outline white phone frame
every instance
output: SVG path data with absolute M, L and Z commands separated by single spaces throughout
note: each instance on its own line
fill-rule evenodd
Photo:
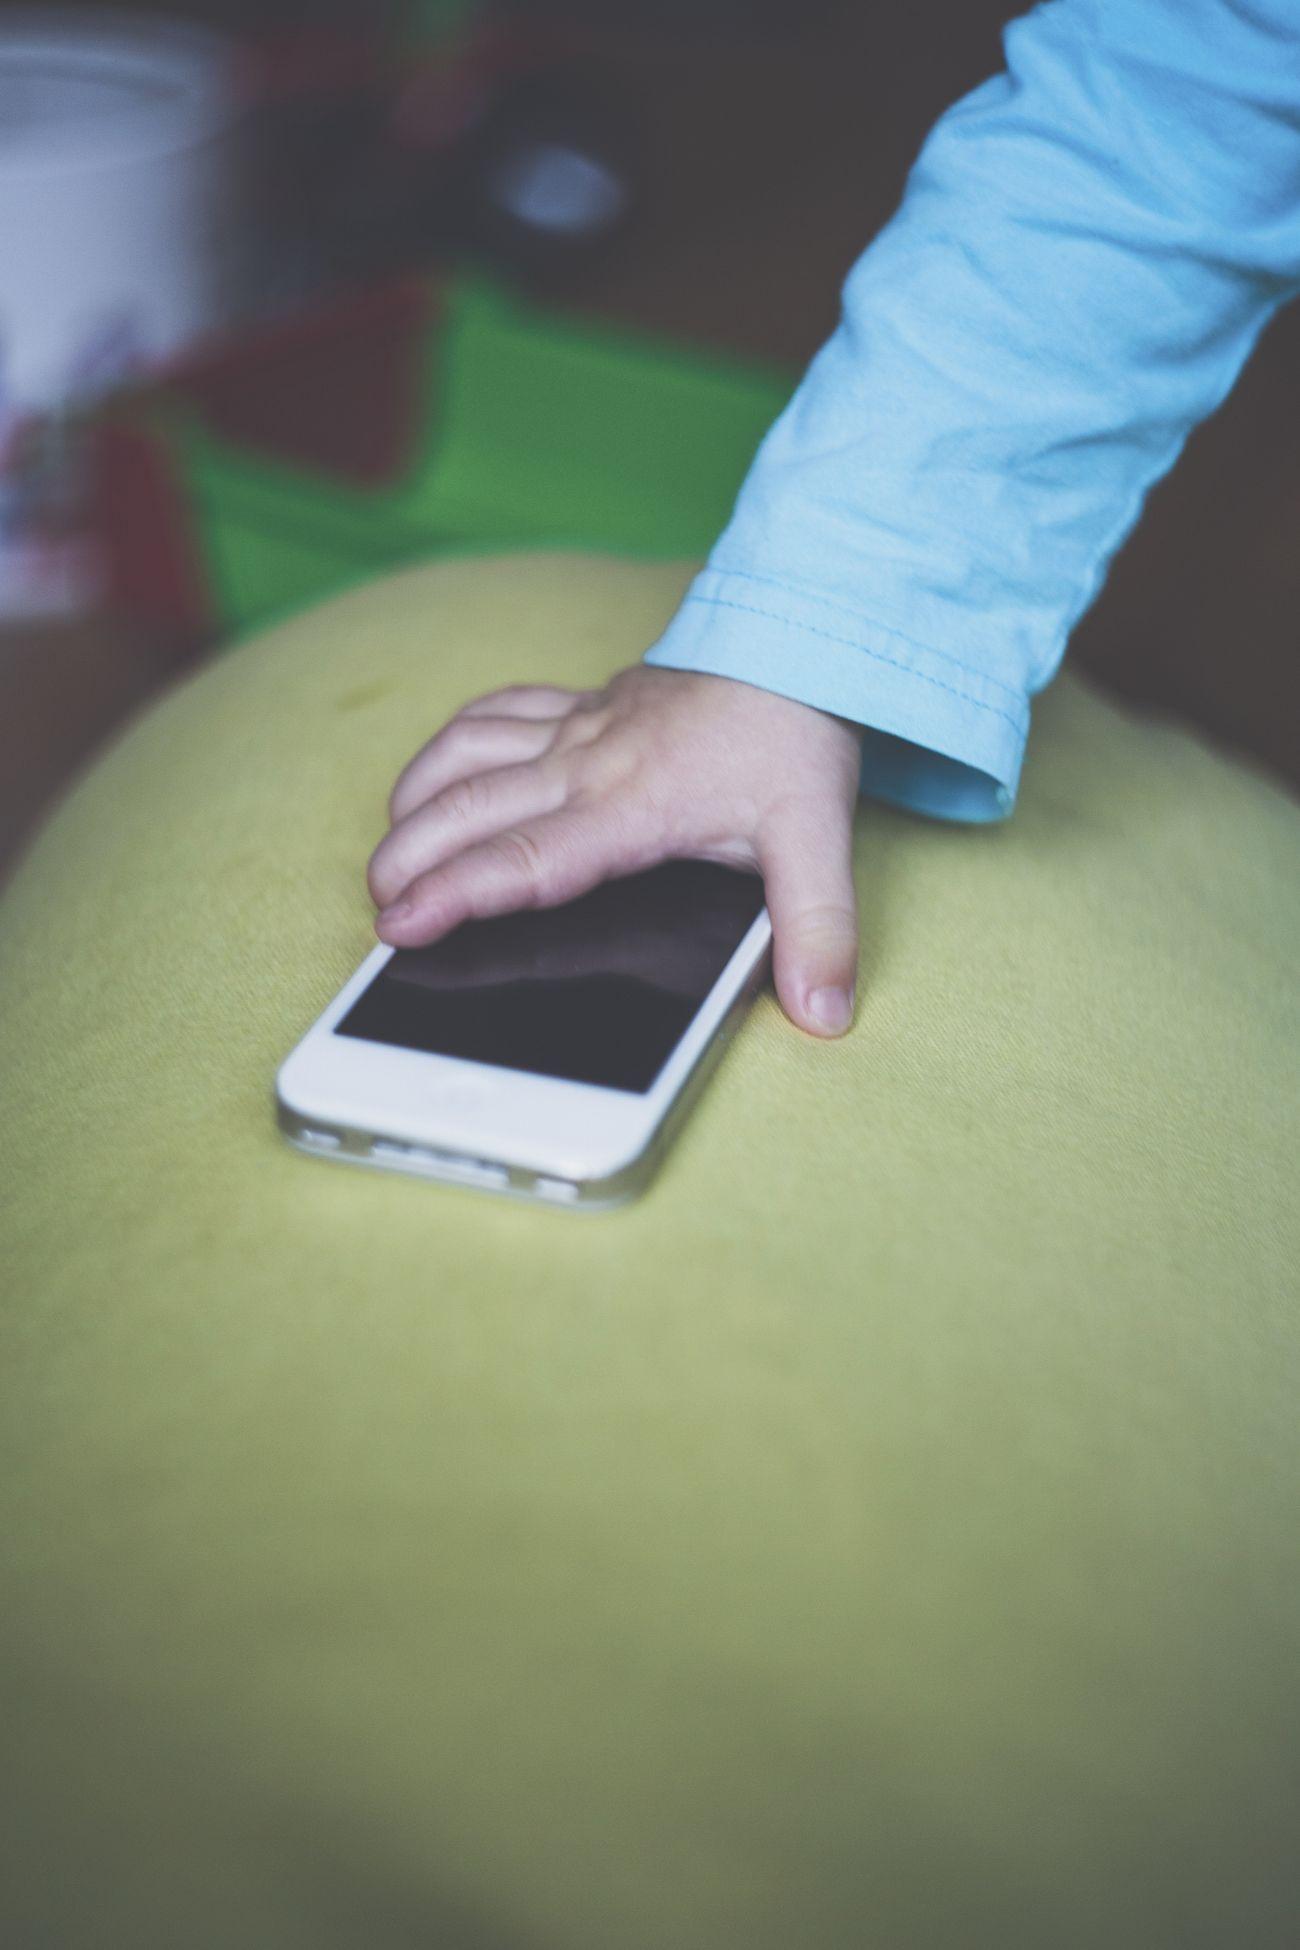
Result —
M 603 1209 L 623 1203 L 646 1188 L 669 1141 L 766 977 L 772 930 L 764 907 L 746 932 L 648 1092 L 633 1093 L 333 1034 L 336 1025 L 396 950 L 384 944 L 371 953 L 290 1053 L 275 1079 L 280 1128 L 294 1145 L 307 1153 L 580 1209 Z

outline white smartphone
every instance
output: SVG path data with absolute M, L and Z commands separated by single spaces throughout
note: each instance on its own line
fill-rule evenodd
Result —
M 565 905 L 465 923 L 428 948 L 374 950 L 289 1056 L 277 1075 L 277 1119 L 289 1140 L 307 1153 L 587 1210 L 618 1206 L 646 1188 L 677 1126 L 767 974 L 772 931 L 759 877 L 704 861 L 676 860 L 602 885 Z

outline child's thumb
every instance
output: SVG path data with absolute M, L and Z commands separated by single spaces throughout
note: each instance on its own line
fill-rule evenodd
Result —
M 828 795 L 814 804 L 802 802 L 785 810 L 773 823 L 760 857 L 773 933 L 773 971 L 778 998 L 790 1019 L 809 1032 L 825 1036 L 843 1034 L 852 1018 L 858 954 L 858 926 L 852 866 L 852 823 L 856 794 L 841 804 Z

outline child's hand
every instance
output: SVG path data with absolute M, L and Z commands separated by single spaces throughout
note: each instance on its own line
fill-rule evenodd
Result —
M 858 943 L 850 838 L 858 788 L 861 729 L 845 720 L 730 678 L 635 664 L 597 692 L 530 686 L 509 687 L 470 702 L 416 754 L 399 777 L 390 800 L 391 829 L 369 861 L 368 886 L 381 909 L 375 928 L 384 941 L 401 948 L 428 945 L 464 920 L 566 902 L 606 879 L 648 868 L 667 858 L 700 858 L 762 873 L 774 934 L 774 976 L 780 1002 L 793 1021 L 816 1034 L 839 1034 L 850 1022 Z

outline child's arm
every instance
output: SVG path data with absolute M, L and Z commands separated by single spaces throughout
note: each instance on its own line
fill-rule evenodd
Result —
M 1300 285 L 1300 6 L 1289 0 L 1055 0 L 1008 28 L 1005 71 L 945 114 L 922 149 L 900 211 L 849 274 L 842 322 L 760 450 L 728 527 L 649 662 L 743 677 L 865 724 L 863 789 L 921 811 L 959 819 L 999 819 L 1014 803 L 1032 696 L 1056 674 L 1069 633 L 1100 588 L 1109 560 L 1137 519 L 1147 489 L 1174 463 L 1190 430 L 1223 400 L 1268 318 Z
M 856 940 L 848 853 L 855 789 L 957 820 L 999 819 L 1014 804 L 1032 695 L 1048 681 L 1152 482 L 1173 463 L 1190 428 L 1222 400 L 1271 312 L 1300 286 L 1300 32 L 1292 0 L 1053 0 L 1007 30 L 1007 71 L 948 112 L 926 142 L 899 213 L 854 268 L 845 288 L 843 321 L 759 451 L 728 527 L 659 644 L 595 700 L 569 701 L 543 732 L 517 723 L 540 705 L 473 704 L 410 765 L 394 797 L 395 826 L 371 862 L 376 898 L 412 900 L 408 916 L 379 918 L 382 937 L 409 946 L 432 939 L 463 916 L 558 901 L 603 878 L 685 851 L 761 868 L 772 906 L 778 995 L 791 1017 L 812 1029 L 811 990 L 850 987 Z

